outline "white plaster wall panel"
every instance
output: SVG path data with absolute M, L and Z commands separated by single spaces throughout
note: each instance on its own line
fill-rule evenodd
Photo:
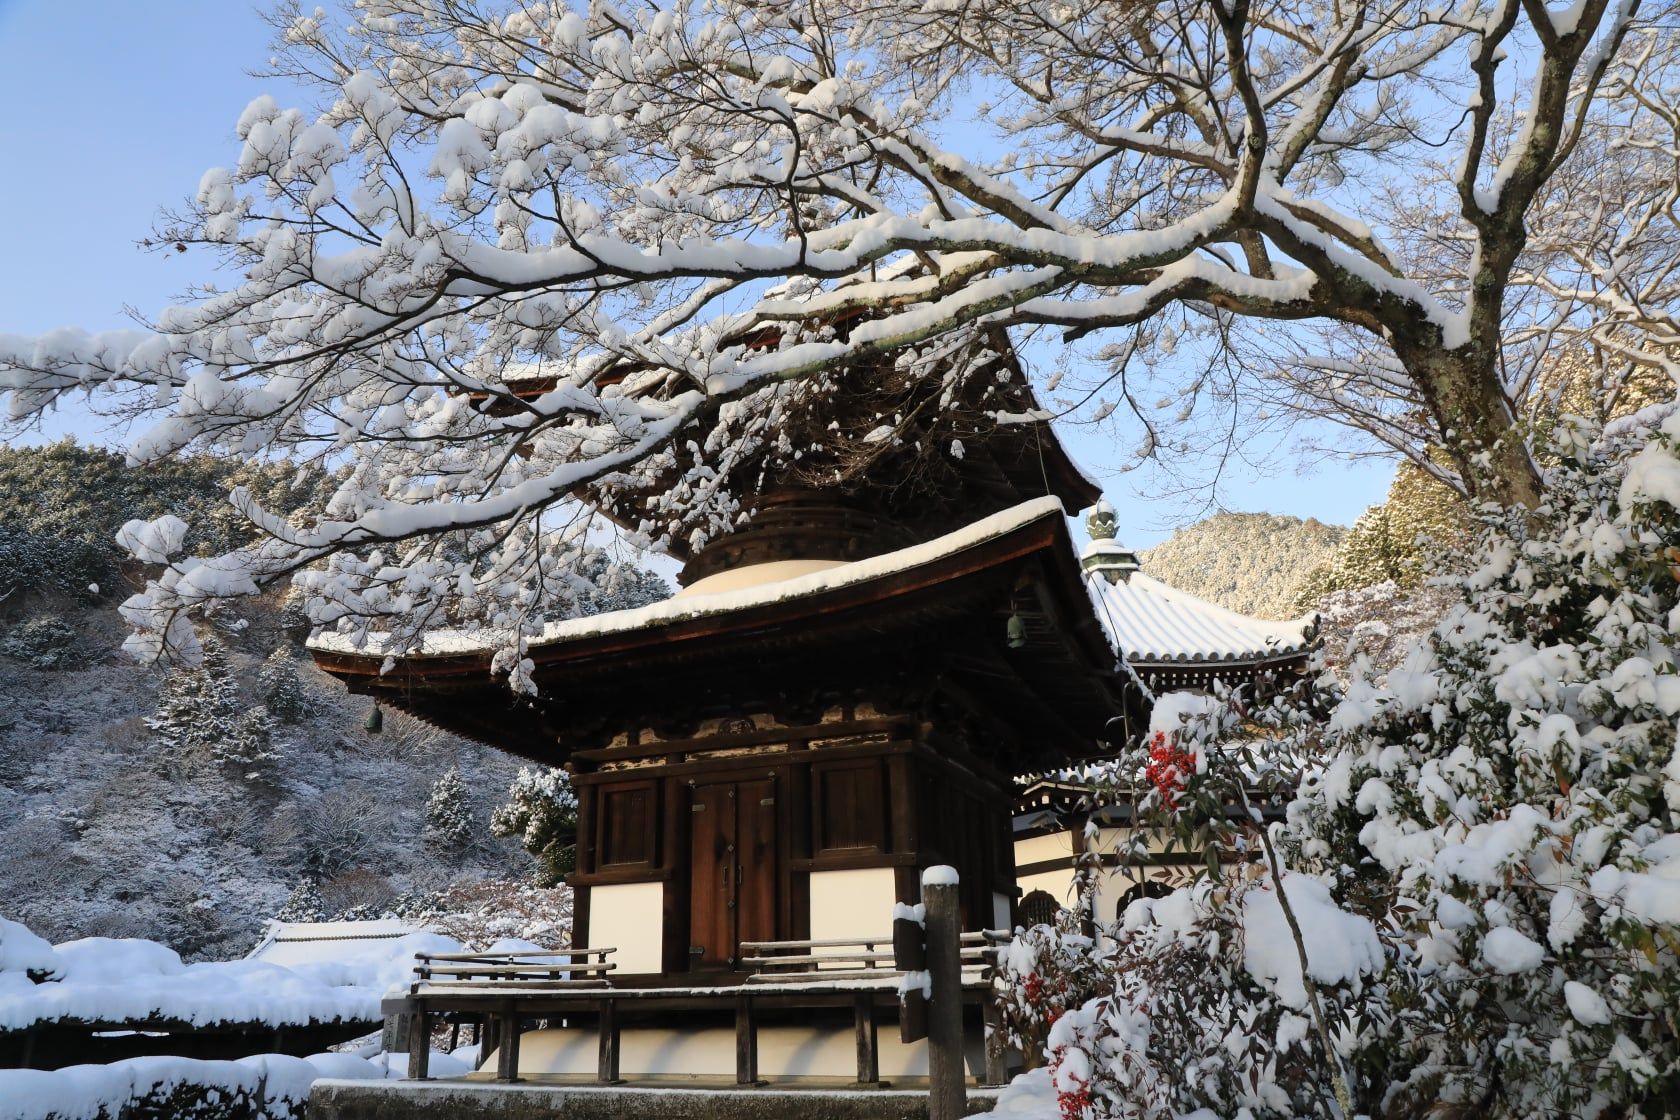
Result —
M 590 889 L 587 947 L 613 947 L 618 950 L 607 959 L 617 965 L 617 975 L 662 972 L 663 898 L 663 883 L 653 882 L 596 886 Z
M 896 900 L 895 872 L 891 867 L 814 872 L 810 876 L 810 939 L 829 940 L 870 937 L 886 937 L 890 940 L 882 949 L 890 948 L 893 911 Z
M 620 1075 L 627 1079 L 734 1079 L 736 1057 L 734 1031 L 728 1028 L 668 1029 L 625 1027 L 621 1032 Z M 758 1032 L 759 1075 L 769 1079 L 816 1078 L 854 1079 L 857 1071 L 854 1029 L 850 1026 L 764 1026 Z M 598 1069 L 598 1034 L 591 1028 L 530 1030 L 520 1037 L 520 1075 L 572 1076 L 593 1079 Z M 927 1078 L 927 1042 L 900 1043 L 895 1023 L 884 1018 L 878 1022 L 879 1073 L 884 1080 Z M 979 1038 L 966 1038 L 965 1059 L 971 1076 L 982 1076 L 984 1069 L 983 1044 Z M 493 1072 L 497 1065 L 491 1053 L 480 1068 Z
M 1020 867 L 1051 860 L 1071 860 L 1074 853 L 1071 835 L 1065 831 L 1027 837 L 1014 840 L 1014 856 L 1016 867 Z

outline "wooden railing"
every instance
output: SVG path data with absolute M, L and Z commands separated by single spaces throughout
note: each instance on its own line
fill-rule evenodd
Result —
M 758 1012 L 761 1002 L 784 1007 L 789 999 L 813 1001 L 813 1006 L 853 1008 L 859 1084 L 879 1084 L 877 1011 L 898 1005 L 897 985 L 905 974 L 894 964 L 893 937 L 740 943 L 740 962 L 754 970 L 744 984 L 668 993 L 660 989 L 614 988 L 610 982 L 612 948 L 494 953 L 419 954 L 409 1008 L 410 1079 L 427 1077 L 431 1016 L 464 1010 L 481 1015 L 489 1032 L 480 1039 L 497 1054 L 496 1076 L 504 1082 L 518 1079 L 520 1036 L 525 1018 L 518 996 L 532 997 L 545 1007 L 559 1007 L 597 1016 L 599 1081 L 610 1084 L 619 1081 L 620 1034 L 619 1003 L 655 998 L 684 1010 L 734 1005 L 738 1083 L 758 1082 Z M 959 935 L 957 980 L 967 1002 L 980 1001 L 987 1027 L 987 1082 L 995 1085 L 1007 1078 L 1003 1053 L 990 1043 L 1001 1029 L 989 991 L 1000 948 L 1011 936 L 1006 931 L 985 930 Z
M 604 947 L 561 950 L 536 950 L 493 953 L 420 954 L 416 956 L 415 979 L 411 991 L 418 992 L 422 987 L 431 991 L 493 986 L 499 990 L 537 992 L 606 987 L 609 975 L 618 965 L 606 959 L 617 949 Z
M 741 943 L 741 963 L 754 970 L 747 983 L 772 983 L 791 984 L 815 982 L 886 979 L 896 975 L 891 934 L 869 938 Z M 966 981 L 976 979 L 990 980 L 1000 946 L 1007 943 L 1011 935 L 1007 931 L 983 930 L 962 934 L 960 957 Z M 969 975 L 978 969 L 979 977 Z

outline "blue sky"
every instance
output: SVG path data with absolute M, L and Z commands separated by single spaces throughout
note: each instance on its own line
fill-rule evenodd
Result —
M 233 162 L 239 152 L 233 124 L 250 98 L 267 91 L 287 104 L 299 101 L 297 90 L 247 74 L 266 60 L 270 33 L 257 6 L 234 0 L 108 0 L 72 7 L 50 0 L 0 1 L 0 136 L 8 170 L 0 178 L 0 212 L 11 216 L 0 283 L 0 333 L 35 333 L 66 325 L 97 329 L 129 325 L 125 306 L 154 315 L 190 282 L 207 277 L 211 262 L 202 256 L 144 252 L 134 244 L 149 233 L 158 210 L 193 194 L 204 169 Z M 1278 466 L 1228 477 L 1221 494 L 1224 508 L 1292 514 L 1345 524 L 1382 497 L 1393 468 L 1383 463 L 1333 463 L 1305 476 L 1292 472 L 1288 455 L 1277 455 Z M 1208 511 L 1162 494 L 1160 482 L 1144 472 L 1114 473 L 1124 454 L 1105 440 L 1075 428 L 1064 435 L 1077 458 L 1104 483 L 1120 514 L 1124 540 L 1141 547 Z M 122 435 L 76 409 L 61 414 L 46 425 L 47 437 L 69 433 L 89 442 L 122 443 Z M 1137 438 L 1121 433 L 1120 448 L 1133 446 Z

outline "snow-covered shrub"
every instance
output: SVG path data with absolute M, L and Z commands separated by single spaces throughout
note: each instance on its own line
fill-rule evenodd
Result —
M 1042 924 L 1019 930 L 998 962 L 998 988 L 1004 1025 L 1011 1045 L 1026 1054 L 1042 1051 L 1051 1027 L 1071 1008 L 1078 1008 L 1101 993 L 1112 980 L 1111 956 L 1100 943 L 1080 930 L 1080 916 L 1075 910 L 1061 910 L 1054 925 Z
M 1294 858 L 1321 866 L 1346 894 L 1384 904 L 1401 950 L 1416 1020 L 1391 1038 L 1358 1040 L 1392 1071 L 1387 1094 L 1364 1104 L 1400 1113 L 1439 1102 L 1491 1115 L 1667 1115 L 1680 1084 L 1680 758 L 1676 758 L 1680 637 L 1680 412 L 1671 412 L 1658 431 L 1622 421 L 1606 436 L 1560 425 L 1545 508 L 1490 518 L 1459 587 L 1464 602 L 1395 670 L 1355 680 L 1326 728 L 1325 762 L 1304 781 L 1285 838 Z
M 225 1061 L 156 1056 L 135 1058 L 104 1065 L 83 1065 L 54 1070 L 0 1070 L 0 1098 L 12 1120 L 304 1120 L 311 1085 L 319 1078 L 380 1079 L 390 1076 L 384 1063 L 344 1054 L 327 1053 L 301 1058 L 270 1054 Z
M 1237 874 L 1218 880 L 1204 880 L 1162 898 L 1135 901 L 1113 934 L 1114 947 L 1106 956 L 1109 990 L 1057 1018 L 1046 1042 L 1052 1078 L 1066 1120 L 1094 1115 L 1143 1120 L 1168 1120 L 1205 1107 L 1223 1115 L 1321 1115 L 1331 1091 L 1294 942 L 1270 878 Z M 1301 918 L 1316 999 L 1340 1016 L 1350 1016 L 1379 992 L 1367 979 L 1383 967 L 1383 951 L 1369 922 L 1336 909 L 1323 885 L 1311 877 L 1292 875 L 1285 880 L 1292 909 Z
M 477 831 L 473 817 L 470 797 L 457 767 L 451 767 L 432 786 L 427 806 L 426 837 L 433 848 L 445 855 L 457 854 L 471 843 Z
M 1066 1120 L 1113 1116 L 1136 1120 L 1166 1120 L 1206 1107 L 1221 1115 L 1324 1115 L 1345 1082 L 1358 1079 L 1335 1040 L 1349 1023 L 1380 1019 L 1389 961 L 1372 921 L 1338 907 L 1325 880 L 1284 870 L 1262 825 L 1261 807 L 1285 775 L 1279 761 L 1286 739 L 1264 737 L 1236 695 L 1169 694 L 1157 700 L 1150 734 L 1093 785 L 1093 800 L 1111 805 L 1128 800 L 1136 827 L 1124 856 L 1142 861 L 1173 853 L 1201 859 L 1205 868 L 1185 888 L 1132 902 L 1087 955 L 1102 971 L 1095 996 L 1054 1016 L 1045 1047 L 1057 1100 Z M 1279 692 L 1267 721 L 1282 730 L 1306 718 Z M 1064 952 L 1080 952 L 1079 939 L 1064 936 Z
M 525 848 L 537 861 L 537 886 L 552 886 L 559 883 L 574 868 L 577 815 L 577 802 L 566 773 L 556 768 L 522 767 L 509 789 L 507 802 L 497 808 L 492 815 L 490 824 L 493 835 L 500 837 L 518 837 Z
M 58 616 L 49 615 L 32 619 L 11 628 L 0 640 L 0 655 L 15 659 L 37 670 L 59 671 L 77 668 L 88 658 L 85 643 L 75 628 Z
M 0 917 L 0 973 L 20 974 L 33 983 L 59 978 L 62 973 L 60 960 L 48 942 L 20 923 Z M 11 977 L 4 982 L 5 987 L 14 987 Z
M 1326 676 L 1316 697 L 1280 695 L 1251 708 L 1236 694 L 1158 703 L 1155 741 L 1121 764 L 1121 776 L 1155 775 L 1135 793 L 1137 820 L 1210 853 L 1208 874 L 1191 890 L 1133 904 L 1116 936 L 1113 993 L 1061 1017 L 1049 1041 L 1060 1099 L 1098 1115 L 1157 1116 L 1201 1107 L 1266 1115 L 1315 1114 L 1639 1117 L 1669 1116 L 1680 1093 L 1680 667 L 1680 412 L 1670 410 L 1660 429 L 1622 421 L 1605 434 L 1559 425 L 1542 509 L 1485 512 L 1464 569 L 1438 577 L 1460 603 L 1387 672 L 1357 658 L 1344 696 Z M 1284 821 L 1261 828 L 1257 801 L 1292 767 L 1303 774 Z M 1170 768 L 1146 752 L 1171 747 Z M 1257 865 L 1231 862 L 1257 848 Z M 1309 717 L 1335 700 L 1325 723 Z

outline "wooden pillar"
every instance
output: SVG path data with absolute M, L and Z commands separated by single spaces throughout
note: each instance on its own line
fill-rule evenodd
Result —
M 925 926 L 931 996 L 928 1009 L 929 1099 L 929 1120 L 961 1120 L 966 1114 L 966 1071 L 964 1057 L 960 947 L 961 927 L 961 905 L 958 875 L 954 868 L 943 866 L 925 870 L 922 881 L 922 899 L 926 909 Z
M 874 1085 L 880 1083 L 877 1032 L 873 1011 L 873 995 L 865 991 L 854 996 L 854 1022 L 856 1039 L 857 1081 L 861 1084 Z
M 750 996 L 744 994 L 737 998 L 736 1011 L 736 1045 L 737 1083 L 743 1085 L 755 1085 L 758 1080 L 758 1057 L 755 1010 Z
M 519 1080 L 519 1059 L 521 1023 L 514 1004 L 510 999 L 504 1005 L 497 1032 L 498 1049 L 497 1080 L 504 1082 L 515 1082 Z
M 423 1003 L 416 1001 L 413 1006 L 408 1025 L 408 1052 L 409 1056 L 407 1075 L 410 1080 L 428 1080 L 430 1046 L 431 1018 Z
M 598 1052 L 598 1081 L 607 1084 L 620 1083 L 620 1031 L 618 1021 L 616 1000 L 607 998 L 600 1001 Z

